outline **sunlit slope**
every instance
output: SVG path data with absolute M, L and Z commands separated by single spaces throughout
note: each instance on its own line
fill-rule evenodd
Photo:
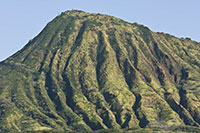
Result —
M 156 33 L 143 26 L 136 23 L 132 24 L 111 16 L 96 14 L 91 14 L 80 11 L 69 11 L 63 13 L 48 24 L 40 34 L 32 40 L 22 49 L 12 56 L 0 63 L 0 131 L 27 131 L 50 130 L 88 130 L 86 131 L 113 128 L 118 129 L 145 128 L 156 128 L 156 127 L 168 129 L 172 127 L 199 127 L 200 121 L 200 44 L 189 39 L 180 39 L 170 35 L 162 33 Z

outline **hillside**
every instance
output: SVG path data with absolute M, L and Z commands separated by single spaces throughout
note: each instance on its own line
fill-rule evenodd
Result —
M 200 131 L 200 44 L 187 38 L 181 39 L 165 33 L 156 33 L 144 26 L 136 23 L 129 23 L 117 18 L 110 16 L 98 14 L 92 14 L 81 11 L 74 10 L 65 12 L 58 16 L 49 23 L 47 25 L 38 36 L 28 42 L 25 47 L 7 59 L 0 63 L 0 132 L 41 131 L 63 131 L 86 130 L 88 131 L 106 129 L 122 129 L 126 130 L 143 128 L 148 129 L 172 130 L 193 131 Z

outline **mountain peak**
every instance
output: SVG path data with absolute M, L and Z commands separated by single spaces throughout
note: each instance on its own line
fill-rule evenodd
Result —
M 77 15 L 86 14 L 90 14 L 81 10 L 67 10 L 69 11 L 62 12 L 61 15 Z
M 41 33 L 32 40 L 22 49 L 4 61 L 0 63 L 0 132 L 49 131 L 90 131 L 116 129 L 113 131 L 129 130 L 146 131 L 161 130 L 168 131 L 179 130 L 194 131 L 199 132 L 200 118 L 200 57 L 200 44 L 189 39 L 180 39 L 168 34 L 158 33 L 153 32 L 148 28 L 142 25 L 136 23 L 132 24 L 111 16 L 98 14 L 92 14 L 81 11 L 74 10 L 65 12 L 53 20 L 43 29 Z

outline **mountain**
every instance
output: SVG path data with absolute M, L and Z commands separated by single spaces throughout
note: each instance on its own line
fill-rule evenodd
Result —
M 42 131 L 93 131 L 97 130 L 101 131 L 118 130 L 159 130 L 196 131 L 200 132 L 200 43 L 193 41 L 188 38 L 178 38 L 165 33 L 156 33 L 144 26 L 136 23 L 130 23 L 111 16 L 98 14 L 92 14 L 81 11 L 73 10 L 65 12 L 58 16 L 49 23 L 47 25 L 38 36 L 29 41 L 27 45 L 15 54 L 0 63 L 0 132 Z

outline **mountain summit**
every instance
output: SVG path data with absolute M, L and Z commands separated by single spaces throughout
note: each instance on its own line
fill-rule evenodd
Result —
M 168 34 L 151 32 L 147 27 L 134 23 L 129 23 L 117 18 L 105 15 L 87 13 L 82 11 L 72 10 L 63 13 L 47 24 L 41 33 L 33 39 L 29 41 L 25 47 L 7 59 L 0 63 L 0 132 L 42 131 L 72 131 L 81 130 L 90 131 L 108 129 L 131 130 L 145 128 L 150 129 L 196 131 L 200 131 L 199 127 L 200 123 L 200 44 L 189 39 L 177 38 Z

